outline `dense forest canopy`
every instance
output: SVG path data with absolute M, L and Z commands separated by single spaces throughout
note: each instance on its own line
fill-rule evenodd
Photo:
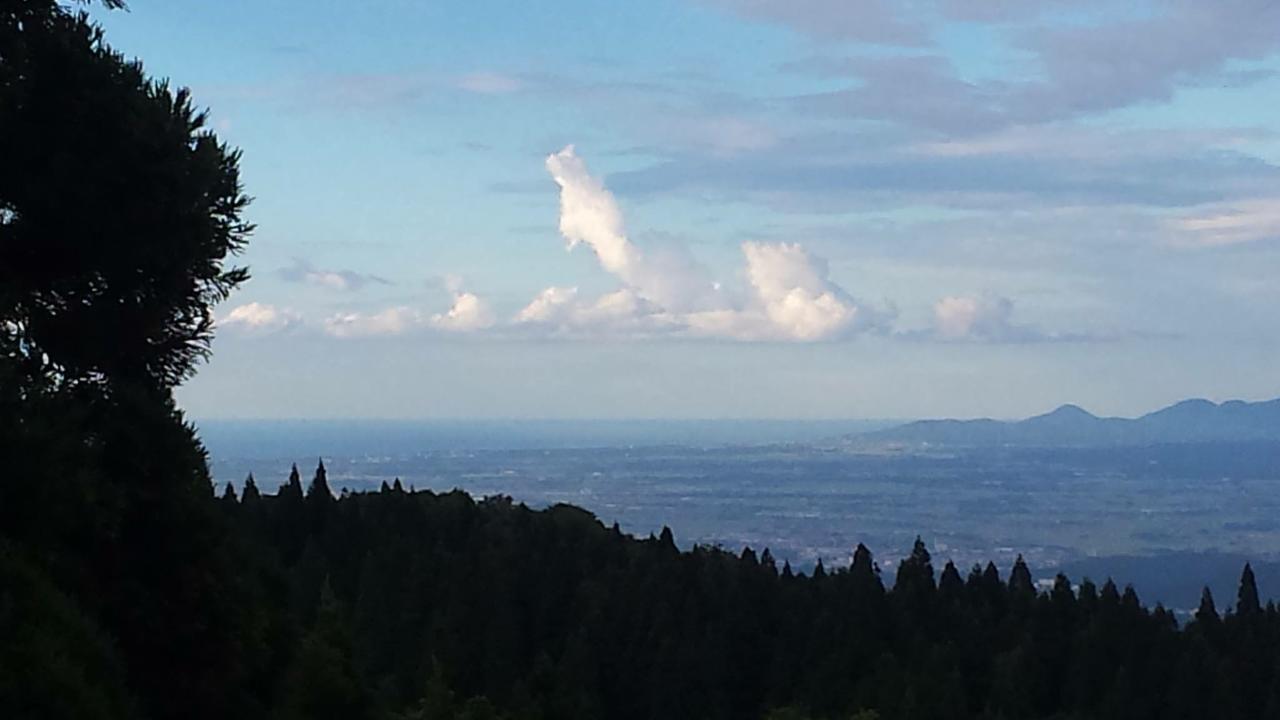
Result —
M 0 716 L 15 718 L 378 718 L 383 719 L 738 718 L 1280 718 L 1280 611 L 1261 601 L 1248 566 L 1228 611 L 1208 595 L 1184 628 L 1166 608 L 1144 608 L 1134 589 L 1059 577 L 1039 591 L 1026 565 L 936 569 L 926 544 L 918 541 L 887 588 L 868 549 L 858 546 L 850 566 L 796 573 L 765 550 L 679 549 L 670 530 L 639 540 L 570 505 L 534 511 L 507 498 L 406 490 L 397 482 L 372 493 L 334 493 L 322 463 L 305 487 L 296 469 L 276 494 L 262 493 L 251 476 L 241 491 L 213 492 L 204 449 L 171 397 L 210 347 L 212 307 L 248 277 L 229 262 L 250 234 L 235 152 L 208 132 L 188 93 L 155 81 L 106 45 L 99 30 L 77 9 L 45 0 L 3 0 L 0 11 L 0 481 Z
M 391 707 L 417 718 L 443 696 L 457 711 L 516 718 L 1233 718 L 1274 717 L 1280 710 L 1280 611 L 1261 603 L 1251 569 L 1243 569 L 1238 595 L 1224 612 L 1209 593 L 1184 629 L 1170 610 L 1144 607 L 1134 588 L 1058 576 L 1042 591 L 1021 559 L 1005 572 L 990 564 L 961 570 L 948 561 L 939 570 L 919 540 L 887 588 L 871 553 L 859 545 L 848 568 L 819 566 L 806 575 L 775 561 L 768 550 L 678 549 L 670 529 L 646 539 L 633 538 L 568 504 L 535 511 L 502 496 L 475 500 L 461 491 L 439 494 L 384 484 L 379 492 L 332 494 L 323 464 L 305 487 L 296 470 L 275 495 L 264 495 L 251 477 L 239 499 L 229 484 L 219 500 L 224 514 L 261 555 L 263 578 L 273 578 L 276 601 L 299 627 L 310 627 L 312 651 L 337 659 L 352 674 L 336 686 L 364 688 L 346 699 L 374 717 Z M 298 674 L 284 684 L 309 682 Z

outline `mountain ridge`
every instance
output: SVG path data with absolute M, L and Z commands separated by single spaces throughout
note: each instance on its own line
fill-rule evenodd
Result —
M 966 420 L 948 419 L 921 420 L 881 430 L 845 436 L 846 443 L 856 446 L 912 448 L 957 447 L 1104 447 L 1174 443 L 1280 441 L 1280 398 L 1253 402 L 1230 400 L 1219 403 L 1202 398 L 1190 398 L 1134 418 L 1098 416 L 1075 404 L 1064 404 L 1051 411 L 1021 420 L 1009 421 L 982 418 Z

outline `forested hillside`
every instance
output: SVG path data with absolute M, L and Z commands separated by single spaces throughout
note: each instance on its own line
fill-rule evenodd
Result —
M 851 567 L 818 568 L 806 576 L 776 565 L 768 551 L 678 550 L 669 531 L 647 539 L 633 539 L 571 505 L 534 511 L 500 496 L 476 502 L 463 493 L 408 492 L 397 486 L 332 498 L 322 466 L 305 490 L 296 472 L 275 496 L 263 496 L 252 482 L 238 501 L 229 487 L 220 502 L 241 536 L 261 552 L 254 554 L 281 618 L 306 637 L 279 689 L 280 697 L 304 702 L 308 694 L 346 687 L 348 694 L 320 704 L 376 709 L 435 708 L 443 697 L 472 698 L 469 713 L 484 708 L 515 718 L 756 718 L 772 711 L 776 717 L 993 718 L 1273 718 L 1280 709 L 1280 615 L 1273 605 L 1260 606 L 1251 571 L 1245 568 L 1233 611 L 1220 614 L 1207 594 L 1195 620 L 1182 630 L 1164 607 L 1143 608 L 1134 589 L 1057 577 L 1051 590 L 1039 592 L 1021 561 L 1004 574 L 992 565 L 961 571 L 949 563 L 936 572 L 925 544 L 918 543 L 887 589 L 868 550 L 858 547 Z

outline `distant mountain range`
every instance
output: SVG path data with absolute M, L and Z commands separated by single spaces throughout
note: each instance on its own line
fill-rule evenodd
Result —
M 1049 413 L 1018 421 L 1001 421 L 989 419 L 963 420 L 924 420 L 873 432 L 847 436 L 848 443 L 854 446 L 913 449 L 933 447 L 1105 447 L 1183 443 L 1280 441 L 1280 399 L 1261 402 L 1232 401 L 1217 403 L 1202 399 L 1190 399 L 1136 418 L 1098 417 L 1075 405 L 1064 405 Z

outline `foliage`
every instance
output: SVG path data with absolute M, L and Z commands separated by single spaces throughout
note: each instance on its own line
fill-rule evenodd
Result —
M 57 708 L 84 717 L 251 717 L 266 701 L 257 674 L 269 660 L 270 619 L 232 559 L 236 541 L 212 505 L 205 452 L 173 402 L 171 391 L 209 350 L 213 307 L 248 275 L 223 263 L 242 248 L 251 227 L 240 216 L 248 200 L 240 190 L 237 154 L 214 138 L 185 90 L 173 91 L 109 48 L 84 14 L 49 0 L 9 0 L 0 4 L 0 369 L 0 543 L 17 559 L 4 567 L 6 580 L 20 578 L 45 600 L 35 603 L 22 593 L 4 595 L 0 621 L 22 630 L 8 660 L 21 656 L 22 676 L 59 686 L 24 681 L 20 686 L 60 704 L 7 717 L 51 716 Z
M 395 488 L 323 498 L 288 488 L 300 484 L 293 478 L 278 493 L 228 507 L 230 515 L 271 573 L 287 578 L 278 599 L 301 627 L 320 622 L 308 608 L 328 586 L 349 628 L 354 672 L 375 694 L 380 708 L 409 717 L 453 717 L 463 709 L 456 697 L 472 697 L 513 718 L 761 718 L 785 719 L 1266 717 L 1267 706 L 1280 707 L 1280 670 L 1273 655 L 1280 642 L 1280 615 L 1272 605 L 1190 623 L 1184 631 L 1164 607 L 1144 608 L 1132 588 L 1059 578 L 1041 590 L 1020 558 L 1004 581 L 995 566 L 975 567 L 964 578 L 950 563 L 937 582 L 927 547 L 918 541 L 892 589 L 883 587 L 871 553 L 860 546 L 850 566 L 787 576 L 748 549 L 737 555 L 707 546 L 679 552 L 670 533 L 638 540 L 602 524 L 582 509 L 561 505 L 537 512 L 501 496 L 476 501 L 463 493 L 408 492 Z M 1242 598 L 1253 598 L 1252 572 L 1242 575 Z
M 121 381 L 167 390 L 191 375 L 213 336 L 211 308 L 247 278 L 247 270 L 223 265 L 228 256 L 240 251 L 253 227 L 241 218 L 248 199 L 241 191 L 237 154 L 205 129 L 207 115 L 194 109 L 189 92 L 148 79 L 141 66 L 110 49 L 88 19 L 49 0 L 8 1 L 0 11 L 0 181 L 0 353 L 22 379 L 36 384 L 90 384 L 105 390 Z

